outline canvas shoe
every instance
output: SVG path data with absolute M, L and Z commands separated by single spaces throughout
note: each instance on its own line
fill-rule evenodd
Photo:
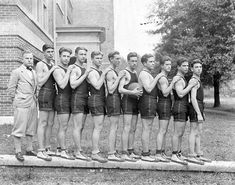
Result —
M 178 157 L 176 154 L 172 154 L 171 161 L 177 163 L 184 165 L 188 165 L 188 163 L 186 161 L 179 158 Z
M 52 160 L 52 156 L 51 158 L 45 151 L 39 151 L 37 154 L 37 158 L 43 159 L 43 160 L 47 161 L 51 161 Z
M 95 153 L 97 154 L 92 154 L 91 157 L 91 159 L 97 161 L 101 163 L 105 163 L 109 161 L 108 160 L 100 155 L 99 153 Z
M 16 159 L 19 161 L 23 162 L 24 160 L 24 158 L 21 152 L 19 152 L 15 154 Z
M 131 158 L 137 159 L 141 159 L 141 156 L 136 154 L 133 152 L 129 155 Z
M 144 161 L 151 162 L 155 162 L 155 158 L 154 158 L 150 156 L 141 156 L 141 160 Z
M 200 159 L 195 156 L 191 155 L 189 155 L 189 157 L 187 159 L 188 162 L 200 165 L 204 165 L 204 162 L 200 160 Z
M 108 157 L 109 162 L 110 161 L 122 162 L 126 161 L 124 159 L 116 155 L 118 154 L 115 153 L 113 154 L 109 154 Z
M 66 150 L 61 150 L 61 152 L 60 157 L 66 159 L 71 160 L 75 160 L 75 158 L 69 154 L 70 153 Z
M 121 157 L 123 160 L 130 162 L 136 162 L 137 160 L 136 159 L 131 157 L 126 154 L 122 154 Z
M 155 156 L 155 160 L 161 162 L 166 162 L 167 163 L 171 161 L 165 158 L 160 154 L 156 154 Z
M 91 161 L 91 158 L 83 154 L 79 153 L 78 153 L 74 155 L 76 159 L 87 161 Z
M 52 156 L 56 156 L 56 153 L 50 150 L 50 148 L 46 148 L 45 150 L 47 154 L 47 155 Z

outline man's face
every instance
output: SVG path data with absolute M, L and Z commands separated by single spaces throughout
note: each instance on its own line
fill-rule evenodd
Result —
M 133 70 L 137 68 L 137 66 L 138 58 L 136 57 L 130 57 L 130 58 L 128 62 L 129 67 Z
M 144 63 L 144 66 L 149 70 L 153 70 L 155 66 L 155 64 L 154 57 L 150 57 L 150 59 L 149 57 L 146 63 Z
M 121 56 L 118 54 L 114 55 L 115 56 L 111 59 L 111 63 L 116 67 L 118 67 L 121 61 Z
M 178 70 L 182 72 L 184 74 L 186 74 L 188 71 L 189 65 L 188 67 L 188 62 L 184 62 L 181 64 L 182 65 L 178 67 Z
M 23 55 L 23 64 L 27 67 L 33 67 L 33 54 L 31 53 L 27 53 Z
M 76 56 L 78 61 L 83 64 L 84 63 L 86 62 L 87 58 L 87 52 L 84 50 L 79 50 Z
M 168 60 L 167 62 L 166 60 L 162 66 L 162 70 L 163 70 L 169 73 L 171 70 L 171 61 Z
M 50 48 L 48 48 L 48 49 L 44 51 L 44 57 L 48 60 L 53 60 L 54 56 L 54 49 Z
M 98 55 L 94 56 L 94 58 L 92 60 L 93 64 L 97 66 L 98 67 L 100 67 L 102 65 L 102 61 L 103 57 L 102 55 Z
M 191 69 L 193 73 L 197 75 L 198 76 L 200 76 L 202 72 L 202 64 L 198 63 L 195 63 Z
M 69 65 L 68 64 L 70 60 L 70 56 L 71 54 L 69 52 L 65 51 L 61 53 L 60 58 L 60 62 L 65 65 Z

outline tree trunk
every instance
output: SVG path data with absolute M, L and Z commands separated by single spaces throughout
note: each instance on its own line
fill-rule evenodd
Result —
M 221 76 L 219 72 L 217 72 L 213 75 L 213 79 L 214 83 L 213 81 L 214 91 L 214 107 L 220 107 L 220 90 L 219 92 L 220 88 L 220 80 Z

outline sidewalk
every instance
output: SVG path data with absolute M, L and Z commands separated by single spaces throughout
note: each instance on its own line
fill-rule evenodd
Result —
M 235 161 L 214 161 L 211 163 L 207 163 L 204 165 L 198 165 L 190 163 L 190 164 L 186 166 L 171 162 L 170 163 L 154 162 L 145 162 L 140 160 L 136 162 L 113 162 L 101 163 L 94 161 L 89 161 L 89 162 L 78 160 L 68 160 L 56 157 L 53 157 L 53 160 L 49 162 L 30 156 L 25 156 L 25 162 L 20 162 L 16 159 L 14 155 L 0 155 L 0 166 L 14 166 L 21 167 L 19 166 L 26 167 L 44 167 L 67 168 L 85 168 L 92 169 L 96 168 L 113 169 L 122 169 L 145 170 L 151 170 L 174 171 L 187 171 L 210 172 L 220 172 L 235 173 Z

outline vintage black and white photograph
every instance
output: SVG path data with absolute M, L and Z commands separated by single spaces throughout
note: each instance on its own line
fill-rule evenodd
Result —
M 0 0 L 0 185 L 73 185 L 77 184 L 88 185 L 140 185 L 144 184 L 163 185 L 235 185 L 235 0 Z

